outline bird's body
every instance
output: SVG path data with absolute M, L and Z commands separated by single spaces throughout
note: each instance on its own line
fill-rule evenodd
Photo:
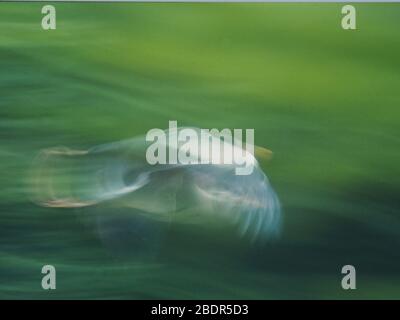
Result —
M 179 217 L 181 212 L 195 210 L 208 218 L 221 218 L 237 224 L 242 235 L 247 234 L 253 239 L 263 238 L 276 234 L 279 230 L 281 210 L 278 198 L 253 155 L 246 153 L 254 167 L 250 175 L 235 175 L 236 164 L 211 163 L 205 164 L 149 164 L 145 156 L 149 144 L 143 135 L 132 139 L 102 145 L 83 151 L 77 151 L 64 148 L 55 148 L 42 151 L 37 158 L 34 166 L 36 193 L 35 201 L 43 206 L 76 208 L 81 207 L 96 206 L 106 203 L 121 208 L 131 209 L 133 213 L 139 212 L 159 221 L 170 221 Z M 201 160 L 202 153 L 195 155 Z

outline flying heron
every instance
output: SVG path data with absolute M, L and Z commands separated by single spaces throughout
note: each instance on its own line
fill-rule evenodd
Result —
M 216 218 L 236 224 L 240 235 L 248 237 L 253 240 L 270 238 L 279 232 L 281 217 L 281 206 L 278 198 L 256 158 L 268 159 L 272 152 L 262 147 L 254 147 L 254 155 L 247 152 L 246 155 L 254 167 L 250 175 L 235 175 L 238 165 L 234 163 L 228 164 L 203 161 L 204 153 L 201 149 L 195 156 L 199 161 L 195 164 L 149 164 L 145 156 L 149 143 L 143 135 L 130 139 L 96 146 L 86 150 L 74 150 L 63 147 L 58 147 L 42 150 L 36 158 L 33 166 L 34 188 L 33 201 L 42 206 L 60 208 L 81 208 L 109 204 L 128 209 L 132 215 L 139 213 L 160 221 L 170 221 L 179 217 L 184 219 L 187 212 L 195 210 L 202 213 L 195 218 L 189 215 L 185 218 L 202 224 L 202 217 L 209 221 Z M 239 148 L 235 141 L 222 141 L 221 154 L 228 146 L 232 149 Z M 171 138 L 171 134 L 177 134 L 186 128 L 180 127 L 174 133 L 170 130 L 165 131 L 166 138 Z M 211 148 L 222 140 L 210 134 Z

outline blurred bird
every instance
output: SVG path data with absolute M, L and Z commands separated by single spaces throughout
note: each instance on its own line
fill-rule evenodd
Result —
M 33 167 L 34 188 L 33 201 L 42 206 L 51 207 L 76 208 L 112 204 L 116 207 L 130 209 L 132 215 L 142 214 L 162 222 L 180 219 L 193 223 L 205 223 L 215 218 L 231 222 L 237 225 L 240 235 L 249 237 L 251 240 L 266 239 L 279 233 L 281 217 L 281 208 L 279 200 L 255 157 L 247 152 L 246 156 L 254 166 L 250 175 L 235 175 L 236 164 L 211 163 L 203 164 L 160 164 L 150 165 L 146 160 L 145 154 L 149 145 L 144 135 L 130 139 L 101 145 L 85 150 L 73 150 L 63 147 L 59 147 L 42 150 L 35 159 Z M 261 147 L 255 147 L 255 156 L 264 159 L 269 159 L 273 152 Z M 189 211 L 201 212 L 196 216 L 190 216 Z M 201 152 L 195 156 L 201 160 L 204 156 Z M 231 142 L 231 148 L 238 148 L 235 142 Z M 172 133 L 166 129 L 165 133 L 168 138 Z M 178 128 L 178 133 L 185 128 Z M 113 226 L 113 233 L 118 232 Z M 223 145 L 230 142 L 223 141 Z

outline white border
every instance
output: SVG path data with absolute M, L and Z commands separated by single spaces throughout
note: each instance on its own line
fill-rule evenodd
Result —
M 400 0 L 385 0 L 381 1 L 377 0 L 355 0 L 351 1 L 347 0 L 0 0 L 0 3 L 21 2 L 61 2 L 104 2 L 113 3 L 111 2 L 120 3 L 124 2 L 145 3 L 347 3 L 351 4 L 354 3 L 379 3 L 383 4 L 388 3 L 400 3 Z

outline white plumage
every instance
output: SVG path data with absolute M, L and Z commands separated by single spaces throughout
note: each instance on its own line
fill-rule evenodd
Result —
M 252 154 L 246 152 L 246 157 L 253 157 L 249 161 L 254 167 L 250 175 L 235 175 L 236 164 L 211 163 L 205 164 L 160 164 L 150 165 L 146 160 L 145 154 L 149 144 L 143 135 L 132 139 L 102 145 L 83 151 L 72 150 L 67 148 L 54 148 L 41 151 L 36 159 L 33 167 L 35 188 L 34 201 L 42 206 L 75 208 L 79 207 L 96 206 L 106 202 L 115 207 L 132 209 L 132 214 L 143 213 L 158 220 L 167 221 L 174 219 L 185 218 L 185 214 L 190 211 L 195 211 L 201 214 L 196 219 L 188 215 L 187 220 L 194 223 L 201 223 L 201 216 L 208 217 L 203 221 L 212 221 L 213 217 L 237 224 L 240 234 L 248 236 L 252 239 L 265 238 L 276 235 L 279 230 L 281 217 L 280 203 L 266 176 Z M 201 160 L 203 151 L 195 155 Z M 232 148 L 238 148 L 233 141 Z M 167 136 L 172 133 L 165 131 Z

